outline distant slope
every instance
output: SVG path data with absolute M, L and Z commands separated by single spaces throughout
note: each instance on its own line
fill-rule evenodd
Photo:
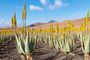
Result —
M 51 24 L 55 27 L 57 23 L 56 21 L 51 21 L 47 23 L 42 24 L 44 23 L 42 23 L 38 25 L 32 26 L 36 29 L 41 28 L 43 29 L 46 29 L 50 27 L 50 23 Z M 70 20 L 72 24 L 73 22 L 74 26 L 78 28 L 79 27 L 80 27 L 83 22 L 84 22 L 85 18 L 79 18 L 81 19 Z M 60 28 L 65 27 L 66 27 L 68 23 L 66 19 L 65 21 L 61 22 L 59 22 L 59 26 Z M 89 26 L 90 28 L 90 24 L 89 22 Z M 90 19 L 89 18 L 89 20 L 90 20 Z
M 33 26 L 43 25 L 44 23 L 37 22 L 37 23 L 32 24 L 28 27 L 35 27 Z
M 54 20 L 52 20 L 47 23 L 50 23 L 57 22 Z

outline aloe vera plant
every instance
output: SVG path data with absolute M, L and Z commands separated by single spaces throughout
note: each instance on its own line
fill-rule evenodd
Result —
M 56 39 L 54 43 L 56 49 L 58 50 L 62 50 L 64 45 L 63 44 L 64 39 L 63 41 L 61 37 L 59 36 L 61 35 L 59 35 L 55 37 L 57 38 L 54 39 Z
M 0 43 L 4 43 L 10 41 L 10 40 L 14 40 L 13 36 L 10 35 L 6 36 L 8 35 L 4 36 L 0 36 Z
M 80 38 L 82 47 L 84 54 L 85 58 L 84 56 L 85 60 L 90 60 L 90 33 L 80 33 Z
M 64 49 L 65 53 L 70 53 L 73 49 L 73 47 L 75 43 L 74 35 L 70 34 L 66 34 L 64 38 L 65 42 L 64 40 Z
M 60 36 L 62 35 L 59 35 L 56 37 L 55 44 L 56 49 L 66 53 L 70 53 L 73 49 L 73 47 L 75 43 L 75 38 L 73 37 L 76 37 L 72 34 L 63 34 L 63 37 Z
M 34 53 L 36 48 L 36 36 L 34 37 L 28 35 L 28 32 L 27 35 L 25 36 L 23 34 L 21 34 L 18 36 L 18 35 L 15 35 L 16 38 L 16 44 L 17 46 L 16 47 L 17 47 L 17 50 L 20 53 L 23 60 L 32 60 L 32 57 Z M 22 57 L 22 56 L 24 56 Z M 23 58 L 24 57 L 24 58 Z

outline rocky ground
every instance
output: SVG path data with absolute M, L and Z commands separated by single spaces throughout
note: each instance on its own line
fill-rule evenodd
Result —
M 47 45 L 45 43 L 39 42 L 37 45 L 37 47 L 35 55 L 33 56 L 33 60 L 84 60 L 83 57 L 83 52 L 81 48 L 80 42 L 78 40 L 76 44 L 74 47 L 74 50 L 70 53 L 72 54 L 66 54 L 62 52 L 57 51 L 55 48 L 51 48 Z M 15 41 L 8 41 L 4 43 L 2 43 L 4 44 L 0 43 L 0 60 L 21 60 L 20 56 L 16 50 L 15 43 Z

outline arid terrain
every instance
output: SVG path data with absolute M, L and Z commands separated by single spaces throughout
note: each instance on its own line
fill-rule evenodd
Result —
M 72 52 L 70 53 L 72 54 L 68 54 L 70 55 L 63 53 L 65 52 L 57 51 L 53 46 L 52 48 L 48 46 L 48 45 L 43 42 L 38 42 L 36 51 L 34 57 L 33 55 L 33 60 L 84 60 L 84 56 L 83 58 L 84 54 L 83 51 L 82 51 L 79 39 L 77 39 L 77 41 Z M 21 60 L 20 56 L 17 51 L 16 49 L 16 45 L 15 40 L 12 40 L 8 41 L 4 43 L 0 43 L 0 59 L 3 60 Z M 56 26 L 56 22 L 54 21 L 55 22 L 43 23 L 44 24 L 41 23 L 37 25 L 38 24 L 31 25 L 31 29 L 33 27 L 36 29 L 39 27 L 43 28 L 44 26 L 47 27 L 48 25 L 48 28 L 50 24 L 54 24 L 52 25 Z M 75 27 L 79 27 L 83 21 L 84 19 L 85 18 L 81 18 L 83 19 L 73 20 L 70 22 L 74 23 Z M 60 27 L 61 27 L 67 26 L 67 21 L 63 21 L 65 22 L 61 22 L 59 23 Z
M 51 21 L 47 23 L 39 23 L 41 22 L 35 23 L 30 25 L 31 29 L 33 26 L 35 29 L 42 28 L 43 29 L 51 27 L 50 26 L 51 23 L 54 27 L 55 25 L 56 27 L 57 21 Z M 85 19 L 86 18 L 81 18 L 72 20 L 69 21 L 73 24 L 74 24 L 75 27 L 78 28 L 81 26 Z M 69 24 L 68 23 L 69 20 L 64 20 L 63 22 L 59 22 L 59 26 L 60 28 L 65 27 Z M 90 24 L 87 26 L 90 27 Z M 89 18 L 89 20 L 90 20 L 90 19 Z M 90 22 L 89 21 L 89 23 L 90 23 Z
M 79 40 L 77 40 L 77 44 L 75 45 L 74 49 L 71 53 L 73 54 L 69 55 L 68 55 L 63 52 L 58 51 L 54 48 L 50 48 L 49 46 L 42 42 L 38 42 L 38 43 L 35 55 L 33 56 L 33 60 L 85 60 L 83 58 L 84 54 L 83 56 L 83 50 L 82 52 L 81 46 Z M 3 60 L 21 60 L 20 56 L 17 51 L 16 49 L 16 45 L 14 39 L 13 41 L 9 41 L 5 43 L 0 43 L 0 59 Z

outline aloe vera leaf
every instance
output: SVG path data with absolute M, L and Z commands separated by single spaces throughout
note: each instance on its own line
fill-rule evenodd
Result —
M 29 44 L 28 33 L 25 40 L 25 50 L 26 54 L 29 54 L 30 53 Z
M 70 43 L 64 43 L 66 44 L 65 49 L 66 52 L 70 52 L 71 50 Z
M 19 53 L 21 53 L 25 54 L 24 49 L 24 44 L 23 43 L 20 39 L 20 37 L 16 36 L 14 37 L 16 37 L 17 49 Z
M 85 53 L 90 53 L 90 37 L 88 35 L 87 43 L 86 41 L 85 48 Z
M 21 53 L 19 46 L 20 46 L 20 43 L 18 38 L 15 34 L 16 42 L 16 46 L 17 50 L 21 55 L 22 51 Z

